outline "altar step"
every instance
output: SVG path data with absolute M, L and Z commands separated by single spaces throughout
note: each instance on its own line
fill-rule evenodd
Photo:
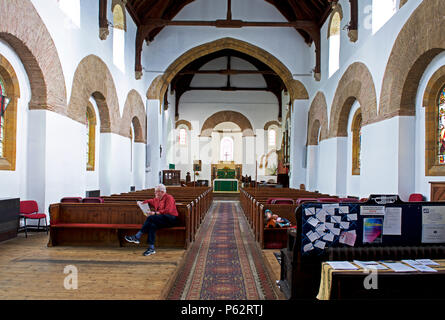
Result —
M 213 192 L 213 199 L 216 200 L 230 200 L 239 201 L 240 197 L 240 194 L 238 193 L 231 193 L 217 192 Z

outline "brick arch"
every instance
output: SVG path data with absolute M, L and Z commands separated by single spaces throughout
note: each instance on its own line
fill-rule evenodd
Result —
M 87 103 L 92 95 L 95 99 L 99 109 L 100 123 L 100 132 L 112 132 L 120 135 L 120 115 L 117 95 L 116 90 L 112 76 L 106 64 L 98 57 L 94 55 L 90 55 L 81 60 L 75 72 L 73 82 L 70 100 L 67 111 L 67 115 L 74 120 L 85 124 L 85 115 Z
M 322 92 L 318 92 L 312 101 L 308 115 L 308 132 L 307 136 L 308 138 L 307 145 L 318 145 L 319 141 L 327 139 L 328 135 L 328 130 L 327 107 L 326 98 Z
M 178 120 L 177 122 L 176 120 L 175 126 L 176 130 L 180 125 L 185 125 L 188 129 L 190 131 L 192 130 L 192 126 L 190 122 L 186 120 Z
M 330 132 L 329 137 L 348 136 L 347 129 L 349 113 L 353 103 L 357 100 L 360 104 L 362 112 L 362 125 L 370 124 L 376 120 L 377 110 L 377 101 L 375 87 L 372 76 L 366 66 L 360 62 L 356 62 L 351 65 L 347 69 L 340 80 L 336 90 L 330 113 L 330 123 L 329 128 Z
M 133 122 L 134 130 L 134 142 L 146 143 L 146 114 L 144 104 L 140 94 L 134 89 L 128 93 L 124 107 L 123 113 L 121 121 L 121 135 L 130 138 L 130 126 Z
M 379 120 L 401 115 L 410 116 L 415 116 L 415 100 L 420 80 L 426 68 L 434 58 L 445 49 L 445 34 L 443 31 L 445 28 L 445 7 L 442 0 L 430 0 L 428 1 L 423 1 L 412 14 L 401 30 L 393 46 L 384 75 L 380 97 Z
M 215 113 L 206 119 L 202 127 L 200 136 L 205 137 L 211 137 L 212 132 L 214 127 L 220 123 L 225 122 L 232 122 L 238 125 L 241 129 L 243 136 L 254 136 L 253 128 L 250 122 L 247 117 L 240 113 L 235 111 L 221 111 L 216 113 Z
M 65 80 L 60 61 L 55 45 L 44 23 L 30 1 L 20 0 L 12 1 L 0 1 L 0 38 L 4 40 L 12 47 L 19 57 L 24 66 L 30 83 L 31 91 L 31 97 L 29 105 L 29 109 L 45 109 L 65 114 L 67 100 L 66 93 Z M 18 19 L 18 13 L 20 13 L 20 19 Z
M 291 101 L 299 99 L 308 99 L 308 94 L 304 85 L 299 80 L 294 80 L 291 72 L 286 66 L 270 53 L 262 49 L 247 42 L 228 37 L 197 46 L 189 50 L 175 60 L 167 69 L 163 75 L 158 76 L 154 79 L 147 92 L 147 99 L 157 99 L 162 101 L 168 86 L 177 73 L 191 62 L 203 56 L 225 49 L 232 49 L 249 55 L 264 63 L 277 73 L 283 81 L 291 97 Z

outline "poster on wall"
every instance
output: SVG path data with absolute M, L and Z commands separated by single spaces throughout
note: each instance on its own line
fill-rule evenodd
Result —
M 445 242 L 445 206 L 422 206 L 422 243 L 440 243 Z
M 383 225 L 383 218 L 364 218 L 363 221 L 363 243 L 382 243 Z

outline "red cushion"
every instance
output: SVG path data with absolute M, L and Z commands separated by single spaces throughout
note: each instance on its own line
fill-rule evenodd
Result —
M 80 197 L 66 197 L 62 198 L 60 202 L 77 203 L 78 203 L 82 202 L 82 198 Z
M 29 219 L 39 219 L 46 218 L 46 215 L 41 213 L 37 213 L 35 214 L 21 214 L 21 216 L 26 218 Z
M 281 249 L 285 247 L 286 246 L 282 244 L 284 243 L 278 242 L 267 242 L 264 244 L 264 248 L 267 249 Z
M 127 229 L 140 229 L 142 226 L 142 224 L 110 224 L 88 223 L 51 223 L 52 228 L 53 227 L 68 228 L 109 228 L 114 229 L 112 228 Z
M 356 203 L 361 201 L 360 200 L 355 198 L 338 198 L 339 202 L 343 203 L 344 202 L 352 202 Z
M 338 203 L 339 201 L 339 199 L 337 198 L 318 198 L 319 202 L 325 202 Z
M 318 199 L 316 198 L 299 198 L 296 200 L 296 204 L 299 205 L 305 202 L 318 202 Z
M 414 193 L 409 196 L 409 200 L 407 201 L 412 202 L 422 202 L 423 200 L 423 195 L 418 193 Z
M 267 204 L 294 204 L 294 201 L 292 199 L 288 198 L 270 198 L 267 200 Z
M 104 202 L 103 198 L 97 197 L 87 197 L 82 199 L 82 203 L 102 203 Z

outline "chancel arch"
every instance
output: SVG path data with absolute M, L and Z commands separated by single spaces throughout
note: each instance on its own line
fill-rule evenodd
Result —
M 147 94 L 147 99 L 156 99 L 163 101 L 167 89 L 169 85 L 178 72 L 195 60 L 206 55 L 225 49 L 229 49 L 241 52 L 249 55 L 268 65 L 283 81 L 290 95 L 291 100 L 304 99 L 308 99 L 308 94 L 306 89 L 300 81 L 294 80 L 291 72 L 286 66 L 270 53 L 259 47 L 253 45 L 247 42 L 228 37 L 204 44 L 193 48 L 184 53 L 173 62 L 169 66 L 163 74 L 155 78 L 148 89 Z

